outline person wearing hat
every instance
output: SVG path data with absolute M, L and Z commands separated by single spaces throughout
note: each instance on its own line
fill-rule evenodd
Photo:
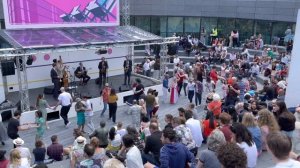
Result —
M 71 163 L 70 167 L 72 168 L 79 167 L 81 160 L 82 162 L 85 158 L 84 153 L 84 147 L 86 144 L 86 138 L 82 136 L 78 136 L 80 137 L 77 137 L 72 148 L 71 159 Z
M 61 87 L 60 89 L 61 93 L 58 98 L 58 102 L 56 106 L 55 105 L 54 110 L 56 109 L 58 105 L 62 105 L 60 115 L 61 117 L 64 121 L 65 126 L 68 127 L 71 123 L 68 119 L 68 113 L 72 104 L 73 99 L 70 93 L 66 92 L 64 87 Z
M 105 86 L 100 93 L 100 96 L 102 96 L 103 104 L 103 109 L 101 113 L 100 117 L 104 117 L 103 116 L 107 108 L 108 104 L 108 100 L 111 90 L 111 88 L 110 88 L 108 83 L 106 83 Z
M 86 107 L 85 105 L 80 98 L 76 98 L 75 110 L 77 113 L 77 120 L 78 130 L 79 128 L 81 132 L 84 132 L 85 118 L 85 113 Z
M 27 159 L 30 164 L 31 162 L 31 157 L 32 159 L 31 153 L 29 149 L 30 148 L 24 147 L 23 148 L 24 142 L 25 141 L 20 138 L 17 138 L 13 140 L 13 144 L 17 147 L 15 149 L 19 151 L 20 153 L 21 158 L 25 158 Z
M 0 168 L 7 168 L 9 164 L 9 160 L 6 159 L 5 156 L 6 151 L 4 150 L 0 150 Z

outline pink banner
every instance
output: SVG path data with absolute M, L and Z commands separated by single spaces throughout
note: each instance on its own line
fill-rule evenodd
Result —
M 90 26 L 114 26 L 119 25 L 119 0 L 3 0 L 3 6 L 5 18 L 6 26 L 8 29 L 21 28 L 38 28 L 61 27 L 67 27 Z

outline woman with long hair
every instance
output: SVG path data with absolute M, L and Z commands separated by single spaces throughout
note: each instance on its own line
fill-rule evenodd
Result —
M 210 111 L 207 112 L 206 121 L 205 119 L 202 123 L 204 139 L 206 140 L 213 130 L 217 127 L 217 123 L 215 119 L 214 114 Z
M 256 165 L 258 153 L 257 155 L 257 149 L 255 144 L 252 138 L 251 134 L 248 130 L 243 124 L 237 123 L 231 127 L 231 131 L 232 131 L 234 135 L 233 137 L 233 141 L 236 142 L 239 147 L 243 149 L 247 156 L 247 167 L 250 168 L 254 168 Z
M 109 119 L 113 118 L 112 119 L 112 120 L 115 124 L 116 122 L 116 116 L 117 106 L 118 96 L 116 95 L 116 91 L 115 89 L 111 89 L 111 91 L 108 99 L 109 111 Z
M 38 110 L 42 112 L 42 116 L 46 122 L 45 121 L 46 127 L 48 130 L 49 128 L 47 120 L 47 108 L 52 109 L 49 105 L 47 101 L 44 99 L 44 95 L 43 94 L 39 94 L 37 98 L 36 105 L 37 110 Z
M 260 154 L 262 151 L 262 140 L 261 131 L 257 124 L 257 123 L 254 117 L 251 113 L 248 112 L 243 115 L 242 123 L 248 130 L 250 132 L 257 148 L 258 153 Z
M 36 125 L 30 126 L 37 129 L 36 137 L 35 139 L 36 141 L 44 139 L 43 138 L 43 136 L 45 132 L 45 120 L 42 115 L 42 112 L 40 111 L 36 111 L 35 113 L 36 119 L 35 123 L 32 123 Z
M 93 147 L 94 145 L 95 150 L 94 154 L 92 158 L 94 161 L 101 165 L 103 165 L 106 160 L 108 159 L 106 155 L 106 150 L 103 148 L 99 147 L 100 141 L 97 137 L 93 137 L 90 139 L 90 143 Z
M 106 148 L 107 150 L 112 152 L 116 152 L 120 149 L 121 143 L 121 137 L 120 135 L 116 133 L 116 131 L 115 127 L 112 127 L 110 130 L 108 136 L 109 134 L 108 138 L 109 136 L 109 144 L 107 148 Z
M 277 101 L 273 106 L 273 112 L 275 115 L 277 119 L 278 123 L 280 127 L 281 132 L 285 133 L 286 135 L 292 139 L 293 137 L 293 133 L 295 129 L 295 125 L 296 119 L 294 115 L 290 112 L 287 109 L 285 102 L 281 101 Z
M 25 168 L 30 167 L 30 164 L 27 158 L 21 158 L 21 155 L 19 150 L 17 149 L 13 149 L 10 153 L 10 163 L 9 168 Z
M 262 136 L 262 150 L 265 151 L 267 150 L 266 138 L 267 136 L 270 132 L 274 132 L 279 131 L 279 126 L 277 122 L 275 117 L 274 117 L 273 113 L 272 113 L 267 109 L 263 109 L 258 112 L 258 125 L 260 128 Z

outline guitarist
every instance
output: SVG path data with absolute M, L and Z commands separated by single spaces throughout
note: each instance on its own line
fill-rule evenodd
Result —
M 99 71 L 99 82 L 101 87 L 103 83 L 103 86 L 106 82 L 106 78 L 108 76 L 106 76 L 107 74 L 108 64 L 104 57 L 102 57 L 100 62 L 99 63 L 98 67 Z
M 82 62 L 80 62 L 78 67 L 76 68 L 75 73 L 74 71 L 76 77 L 80 79 L 82 79 L 82 84 L 85 85 L 86 85 L 89 80 L 90 80 L 90 76 L 87 75 L 87 71 L 85 67 L 83 66 Z
M 132 61 L 129 56 L 126 56 L 126 61 L 125 59 L 123 64 L 124 72 L 124 84 L 122 85 L 126 85 L 126 81 L 129 87 L 130 84 L 130 80 L 132 69 Z

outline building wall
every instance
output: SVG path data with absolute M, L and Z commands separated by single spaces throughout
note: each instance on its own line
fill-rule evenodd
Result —
M 298 8 L 300 8 L 300 0 L 130 0 L 131 9 L 130 10 L 132 15 L 147 15 L 170 16 L 195 16 L 214 17 L 237 18 L 249 19 L 266 20 L 276 21 L 295 22 L 296 20 Z

